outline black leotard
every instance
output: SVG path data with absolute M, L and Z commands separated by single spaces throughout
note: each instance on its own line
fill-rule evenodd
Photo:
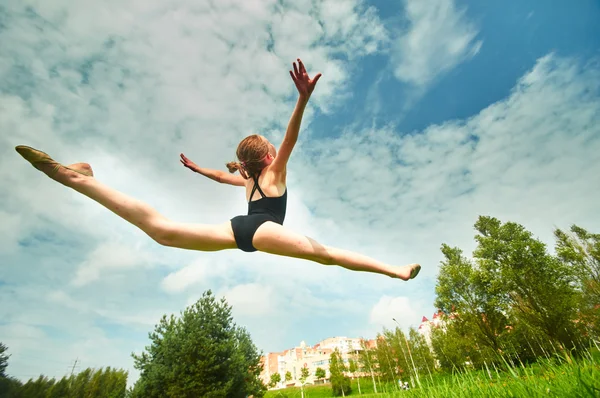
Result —
M 254 176 L 254 186 L 252 190 L 248 204 L 248 214 L 235 217 L 231 219 L 231 223 L 236 243 L 239 249 L 246 252 L 253 252 L 258 250 L 252 244 L 253 237 L 256 231 L 264 222 L 271 221 L 281 225 L 283 224 L 285 218 L 287 201 L 287 188 L 282 196 L 278 197 L 267 197 L 261 189 L 258 183 L 258 176 Z M 260 199 L 252 201 L 252 198 L 257 188 L 262 197 Z

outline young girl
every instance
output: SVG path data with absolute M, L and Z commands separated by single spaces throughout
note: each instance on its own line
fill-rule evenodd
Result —
M 293 65 L 290 75 L 297 88 L 299 96 L 284 138 L 278 150 L 264 137 L 259 135 L 251 135 L 240 142 L 237 149 L 238 162 L 231 162 L 226 165 L 232 174 L 239 170 L 240 175 L 234 175 L 219 171 L 200 168 L 181 153 L 181 161 L 185 167 L 222 183 L 245 187 L 249 214 L 236 217 L 221 225 L 202 225 L 172 222 L 164 217 L 148 205 L 111 188 L 96 180 L 89 164 L 81 163 L 64 166 L 58 163 L 45 153 L 26 146 L 17 146 L 15 150 L 35 167 L 54 180 L 94 200 L 140 229 L 161 245 L 199 251 L 215 251 L 238 248 L 247 252 L 260 251 L 273 254 L 309 260 L 326 265 L 337 265 L 351 270 L 377 273 L 404 280 L 415 278 L 421 269 L 419 264 L 400 266 L 389 265 L 359 254 L 336 248 L 325 246 L 307 237 L 291 231 L 283 227 L 286 212 L 287 192 L 286 181 L 287 163 L 298 137 L 303 112 L 321 74 L 309 77 L 302 62 L 299 58 Z

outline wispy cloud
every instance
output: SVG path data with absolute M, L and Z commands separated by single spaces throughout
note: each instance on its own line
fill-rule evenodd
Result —
M 213 183 L 182 169 L 177 156 L 182 151 L 204 166 L 219 168 L 234 157 L 236 145 L 244 135 L 260 131 L 276 140 L 281 137 L 293 106 L 294 88 L 287 72 L 296 56 L 303 57 L 311 73 L 322 71 L 324 78 L 312 103 L 325 112 L 337 106 L 348 90 L 349 68 L 344 60 L 374 52 L 386 35 L 373 9 L 358 1 L 291 2 L 239 1 L 203 3 L 184 1 L 166 4 L 160 1 L 74 4 L 68 1 L 46 2 L 9 0 L 4 9 L 0 71 L 1 102 L 0 130 L 10 133 L 0 135 L 0 188 L 2 223 L 2 253 L 10 254 L 0 272 L 2 302 L 18 303 L 18 307 L 2 308 L 0 315 L 4 322 L 2 338 L 12 351 L 10 374 L 21 375 L 33 371 L 52 376 L 61 372 L 41 361 L 34 370 L 27 357 L 42 352 L 66 363 L 79 356 L 82 366 L 121 366 L 134 372 L 130 382 L 137 378 L 128 354 L 143 347 L 152 315 L 157 322 L 161 313 L 176 313 L 208 287 L 232 299 L 255 332 L 272 307 L 284 309 L 283 300 L 302 298 L 325 312 L 327 300 L 291 286 L 313 280 L 304 262 L 233 252 L 206 255 L 159 247 L 135 227 L 127 224 L 90 200 L 52 182 L 20 160 L 12 148 L 20 143 L 39 147 L 65 163 L 84 161 L 91 162 L 98 180 L 147 202 L 171 219 L 188 222 L 219 223 L 246 210 L 242 190 Z M 288 224 L 310 233 L 314 225 L 301 217 L 311 213 L 297 196 L 290 198 Z M 273 301 L 272 306 L 244 307 L 240 297 L 248 294 Z M 18 324 L 39 334 L 39 344 L 29 345 L 23 341 Z M 279 336 L 259 335 L 257 343 L 264 346 L 287 338 L 284 329 Z M 69 339 L 60 339 L 43 331 L 50 326 Z M 304 123 L 308 127 L 313 111 L 311 107 Z M 121 339 L 119 343 L 112 336 L 118 329 Z M 98 341 L 92 350 L 89 341 Z
M 540 59 L 532 70 L 522 77 L 509 97 L 490 106 L 468 119 L 430 126 L 423 131 L 406 134 L 389 129 L 352 131 L 327 143 L 321 142 L 318 152 L 309 154 L 311 159 L 317 159 L 304 175 L 305 196 L 308 205 L 315 207 L 315 216 L 332 218 L 345 233 L 346 246 L 372 247 L 373 253 L 394 263 L 423 262 L 425 276 L 434 277 L 439 256 L 439 246 L 443 241 L 469 248 L 472 244 L 472 225 L 479 214 L 489 214 L 523 223 L 550 241 L 553 226 L 577 222 L 595 225 L 600 221 L 593 210 L 594 201 L 600 194 L 598 187 L 589 184 L 598 168 L 600 143 L 599 134 L 600 100 L 599 96 L 600 72 L 596 63 L 583 65 L 573 60 L 561 58 L 551 54 Z
M 422 89 L 432 83 L 435 79 L 478 53 L 483 43 L 481 39 L 477 38 L 479 32 L 477 26 L 466 14 L 466 8 L 458 6 L 454 0 L 403 0 L 404 7 L 406 27 L 398 31 L 398 35 L 392 46 L 391 59 L 393 63 L 394 76 L 399 80 Z

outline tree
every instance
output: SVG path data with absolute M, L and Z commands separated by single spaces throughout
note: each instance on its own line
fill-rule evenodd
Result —
M 392 346 L 393 340 L 389 338 L 389 331 L 384 328 L 383 334 L 378 334 L 377 339 L 377 344 L 375 351 L 377 357 L 378 369 L 378 376 L 386 382 L 397 380 L 398 375 L 397 368 L 397 359 L 394 350 Z
M 344 396 L 351 393 L 351 385 L 350 378 L 344 375 L 344 372 L 347 370 L 345 366 L 341 354 L 337 348 L 330 354 L 330 361 L 329 368 L 332 387 L 334 397 L 340 395 Z
M 285 374 L 285 381 L 286 383 L 292 380 L 292 376 L 290 371 L 287 371 Z
M 69 397 L 69 379 L 66 377 L 64 377 L 57 382 L 49 389 L 47 394 L 47 398 L 60 398 Z M 115 396 L 117 395 L 112 395 Z
M 251 395 L 259 397 L 264 395 L 266 388 L 259 379 L 262 367 L 259 353 L 246 330 L 234 324 L 231 312 L 231 308 L 224 299 L 217 301 L 209 289 L 197 302 L 184 310 L 179 318 L 163 316 L 159 323 L 149 335 L 151 343 L 140 355 L 132 354 L 135 368 L 140 370 L 140 376 L 132 392 L 133 397 L 189 397 L 193 396 L 214 397 L 244 396 Z
M 7 346 L 0 342 L 0 377 L 7 377 L 5 372 L 8 365 L 8 360 L 10 356 L 5 352 L 9 349 L 8 348 Z
M 92 368 L 87 368 L 80 372 L 75 376 L 71 379 L 70 388 L 70 395 L 72 398 L 79 397 L 84 397 L 85 395 L 86 389 L 91 379 L 93 372 Z
M 301 369 L 301 375 L 299 381 L 300 379 L 301 385 L 301 394 L 302 398 L 304 398 L 304 390 L 303 388 L 305 384 L 307 379 L 310 375 L 310 373 L 307 367 L 305 366 L 304 365 Z
M 31 379 L 27 382 L 21 386 L 18 392 L 22 397 L 46 397 L 49 390 L 54 383 L 54 379 L 49 379 L 45 376 L 41 375 L 36 379 Z
M 280 373 L 272 373 L 270 377 L 270 382 L 269 384 L 271 388 L 275 387 L 280 381 L 281 383 L 281 377 Z
M 531 233 L 519 224 L 510 222 L 503 224 L 497 219 L 492 217 L 480 217 L 474 225 L 479 234 L 475 237 L 478 245 L 473 254 L 487 280 L 492 281 L 497 293 L 510 305 L 517 322 L 521 322 L 532 329 L 543 333 L 564 352 L 574 347 L 576 331 L 574 325 L 577 295 L 574 286 L 574 275 L 571 269 L 559 259 L 547 253 L 545 243 L 533 238 Z
M 500 347 L 500 340 L 508 321 L 506 314 L 508 307 L 508 300 L 502 280 L 493 271 L 476 268 L 474 264 L 463 256 L 460 249 L 443 244 L 441 250 L 445 258 L 442 262 L 438 276 L 435 305 L 447 315 L 460 314 L 460 322 L 464 322 L 467 326 L 463 328 L 470 345 L 478 345 L 488 347 L 493 351 L 498 351 Z
M 317 367 L 317 369 L 315 371 L 315 378 L 320 379 L 324 379 L 326 376 L 326 372 L 323 368 Z
M 559 259 L 570 267 L 575 275 L 579 294 L 579 310 L 577 322 L 583 336 L 599 338 L 600 334 L 600 234 L 593 234 L 574 224 L 568 233 L 556 228 L 554 233 L 556 238 L 556 252 Z
M 73 375 L 68 378 L 64 377 L 58 381 L 54 378 L 49 378 L 41 374 L 37 379 L 31 379 L 23 384 L 14 379 L 0 378 L 0 397 L 9 397 L 13 398 L 28 397 L 59 398 L 124 398 L 126 393 L 127 376 L 127 372 L 123 370 L 113 369 L 109 368 L 95 370 L 88 368 L 76 375 Z
M 305 366 L 304 365 L 301 369 L 301 375 L 300 380 L 303 384 L 305 382 L 310 375 L 310 373 L 307 367 Z
M 14 378 L 10 377 L 0 377 L 0 397 L 21 398 L 20 390 L 23 384 L 18 380 Z
M 353 378 L 356 377 L 356 372 L 360 371 L 359 370 L 359 363 L 355 360 L 351 358 L 349 360 L 349 364 L 348 369 L 351 374 L 352 374 Z M 359 393 L 359 395 L 361 395 L 360 378 L 359 376 L 357 379 L 357 385 Z
M 373 385 L 375 394 L 377 394 L 377 385 L 375 381 L 375 369 L 377 365 L 377 359 L 376 355 L 373 350 L 369 349 L 364 339 L 361 339 L 361 350 L 359 354 L 359 363 L 361 364 L 361 368 L 369 372 L 371 375 Z

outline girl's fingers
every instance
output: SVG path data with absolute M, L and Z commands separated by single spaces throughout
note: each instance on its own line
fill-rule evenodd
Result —
M 296 76 L 299 75 L 298 67 L 297 66 L 295 62 L 293 64 L 293 68 Z

